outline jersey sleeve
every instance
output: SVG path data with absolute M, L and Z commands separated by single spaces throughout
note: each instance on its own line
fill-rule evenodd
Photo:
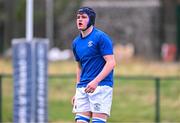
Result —
M 108 55 L 112 55 L 113 53 L 113 46 L 112 41 L 108 35 L 104 34 L 102 34 L 100 38 L 99 47 L 100 47 L 100 51 L 102 56 Z

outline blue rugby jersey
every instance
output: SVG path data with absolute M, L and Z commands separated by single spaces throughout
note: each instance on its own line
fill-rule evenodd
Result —
M 107 34 L 106 34 L 100 30 L 94 27 L 91 33 L 87 36 L 83 38 L 80 35 L 75 38 L 72 44 L 72 47 L 75 58 L 76 61 L 80 63 L 81 67 L 81 70 L 80 81 L 77 85 L 77 87 L 86 87 L 86 85 L 96 77 L 102 70 L 105 64 L 105 60 L 104 60 L 103 56 L 107 55 L 111 55 L 113 54 L 113 50 L 112 41 Z M 112 70 L 107 77 L 106 77 L 98 84 L 101 86 L 106 85 L 112 87 L 113 85 L 113 70 Z

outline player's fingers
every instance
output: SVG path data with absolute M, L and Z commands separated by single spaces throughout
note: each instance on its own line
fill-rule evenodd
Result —
M 86 93 L 92 93 L 92 90 L 87 90 Z
M 90 89 L 90 87 L 88 85 L 85 89 L 85 92 L 88 93 Z
M 87 87 L 85 90 L 85 93 L 88 93 L 89 91 L 89 89 Z
M 94 91 L 95 90 L 90 90 L 89 94 L 90 93 L 93 93 Z
M 93 93 L 94 92 L 94 88 L 87 87 L 85 90 L 86 93 Z

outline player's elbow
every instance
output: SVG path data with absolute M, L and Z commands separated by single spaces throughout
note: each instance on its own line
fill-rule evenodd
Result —
M 107 65 L 113 69 L 116 65 L 116 63 L 115 59 L 113 55 L 109 55 L 111 56 L 107 56 L 105 57 L 106 63 Z
M 111 65 L 112 69 L 116 66 L 116 62 L 113 58 L 110 62 L 110 67 Z
M 114 68 L 116 65 L 116 61 L 114 60 L 112 60 L 112 67 Z

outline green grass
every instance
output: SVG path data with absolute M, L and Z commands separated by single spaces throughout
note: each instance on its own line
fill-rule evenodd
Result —
M 123 79 L 117 80 L 116 78 L 114 88 L 113 102 L 111 116 L 108 120 L 108 122 L 154 122 L 155 114 L 155 85 L 154 80 L 127 80 Z M 74 117 L 71 111 L 72 110 L 72 106 L 70 102 L 71 98 L 75 91 L 75 77 L 62 78 L 49 79 L 48 88 L 48 113 L 49 113 L 48 117 L 50 122 L 57 122 L 62 123 L 73 122 Z M 161 95 L 161 102 L 160 100 L 161 108 L 161 121 L 165 123 L 166 122 L 180 122 L 180 116 L 179 118 L 180 110 L 180 84 L 179 80 L 161 80 L 161 87 L 160 91 Z M 3 118 L 3 122 L 12 122 L 13 112 L 13 83 L 11 78 L 3 78 L 3 104 L 2 106 L 3 110 L 2 114 Z
M 49 116 L 49 121 L 53 121 L 51 122 L 57 121 L 61 121 L 59 122 L 66 121 L 73 121 L 74 115 L 73 117 L 72 110 L 72 106 L 70 101 L 75 91 L 75 85 L 74 76 L 73 78 L 61 79 L 51 79 L 49 83 Z
M 115 68 L 115 74 L 118 75 L 137 76 L 135 75 L 152 76 L 158 76 L 162 77 L 167 76 L 180 76 L 180 62 L 168 63 L 157 61 L 147 61 L 135 59 L 133 59 L 129 61 L 118 62 L 117 60 L 117 64 Z M 49 74 L 66 74 L 75 73 L 76 69 L 76 62 L 72 60 L 66 60 L 68 61 L 50 62 L 49 63 L 49 68 L 48 70 Z M 11 74 L 13 71 L 12 60 L 10 59 L 6 59 L 0 58 L 0 73 L 5 74 Z
M 138 79 L 130 80 L 123 79 L 115 80 L 113 102 L 111 116 L 108 120 L 108 122 L 123 122 L 154 122 L 155 116 L 155 85 L 154 80 L 136 80 Z M 75 91 L 75 76 L 62 79 L 64 78 L 54 78 L 49 79 L 48 88 L 48 118 L 50 122 L 63 123 L 73 123 L 74 116 L 71 111 L 72 107 L 70 101 Z M 180 63 L 172 63 L 152 62 L 150 61 L 146 62 L 133 60 L 128 62 L 118 62 L 115 71 L 115 75 L 126 76 L 157 76 L 161 77 L 174 76 L 180 76 Z M 161 80 L 161 87 L 160 91 L 161 97 L 160 96 L 161 114 L 161 121 L 165 123 L 170 122 L 180 122 L 180 80 Z M 3 122 L 13 122 L 13 82 L 12 78 L 3 78 L 2 87 L 2 94 L 3 92 L 2 101 L 2 114 Z M 70 74 L 75 73 L 76 69 L 76 63 L 73 61 L 62 61 L 58 62 L 49 63 L 49 74 Z M 0 59 L 0 73 L 5 74 L 12 74 L 13 69 L 12 66 L 12 61 L 9 59 Z

